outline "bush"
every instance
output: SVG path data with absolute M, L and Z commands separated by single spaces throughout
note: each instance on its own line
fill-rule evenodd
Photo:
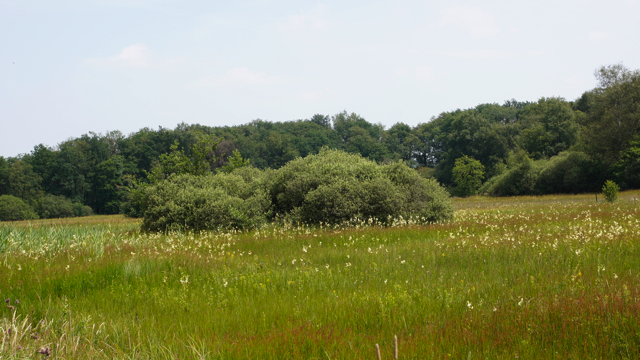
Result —
M 90 206 L 84 205 L 80 203 L 74 203 L 73 206 L 73 210 L 74 216 L 79 217 L 86 216 L 90 216 L 94 214 L 93 210 Z
M 260 171 L 252 168 L 240 168 L 230 174 L 222 173 L 199 176 L 187 174 L 181 175 L 173 175 L 165 180 L 144 188 L 142 192 L 144 216 L 142 226 L 145 231 L 190 230 L 231 229 L 243 229 L 255 227 L 265 223 L 270 203 L 266 192 L 261 185 L 260 180 L 262 176 Z
M 47 194 L 39 200 L 38 213 L 41 218 L 59 218 L 70 217 L 75 216 L 74 209 L 74 204 L 70 200 L 63 196 L 58 196 Z
M 614 202 L 616 201 L 618 197 L 618 193 L 620 189 L 618 185 L 613 181 L 609 180 L 607 180 L 604 185 L 602 189 L 603 194 L 607 202 Z
M 384 166 L 363 158 L 359 155 L 323 148 L 318 154 L 296 159 L 270 174 L 269 179 L 270 194 L 275 213 L 282 215 L 292 221 L 311 223 L 339 223 L 355 218 L 367 219 L 371 217 L 385 222 L 388 218 L 416 216 L 424 217 L 426 221 L 440 221 L 450 219 L 453 215 L 453 208 L 447 192 L 433 180 L 425 179 L 417 172 L 401 163 L 395 163 Z
M 23 220 L 38 219 L 38 216 L 32 208 L 21 199 L 17 197 L 10 195 L 2 195 L 0 198 L 0 221 L 14 221 Z
M 540 164 L 527 159 L 522 163 L 512 168 L 499 175 L 495 176 L 487 181 L 480 189 L 480 193 L 487 193 L 494 196 L 508 196 L 531 195 L 537 194 L 537 183 L 540 171 Z
M 539 194 L 576 193 L 592 192 L 598 190 L 594 185 L 603 172 L 599 168 L 597 164 L 588 157 L 585 153 L 577 152 L 563 152 L 556 156 L 541 164 L 542 168 L 539 177 L 537 186 Z
M 453 180 L 456 185 L 454 191 L 454 195 L 465 197 L 478 194 L 478 188 L 482 185 L 482 181 L 484 177 L 484 166 L 477 160 L 466 155 L 455 160 L 455 164 L 452 170 L 452 174 Z
M 91 208 L 80 203 L 75 203 L 63 196 L 57 196 L 48 194 L 38 200 L 38 213 L 41 218 L 53 218 L 78 217 L 92 215 L 93 213 Z

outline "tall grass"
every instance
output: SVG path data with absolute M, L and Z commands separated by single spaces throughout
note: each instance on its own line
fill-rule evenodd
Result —
M 566 358 L 636 358 L 640 356 L 640 208 L 629 199 L 638 193 L 623 193 L 618 204 L 595 203 L 591 197 L 567 196 L 500 199 L 480 198 L 457 200 L 456 221 L 444 224 L 418 225 L 406 220 L 388 228 L 362 222 L 344 228 L 281 225 L 246 233 L 195 233 L 145 234 L 136 231 L 136 222 L 77 224 L 10 224 L 0 226 L 0 297 L 10 301 L 0 308 L 0 359 L 44 357 L 36 351 L 52 349 L 49 358 L 80 359 L 375 359 L 375 344 L 380 344 L 382 358 L 392 358 L 394 335 L 398 334 L 400 359 L 483 358 L 511 359 Z

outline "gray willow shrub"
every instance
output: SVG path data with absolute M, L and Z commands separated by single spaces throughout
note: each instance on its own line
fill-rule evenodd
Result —
M 270 203 L 266 192 L 259 182 L 261 175 L 259 170 L 249 168 L 239 169 L 230 174 L 222 173 L 198 176 L 189 174 L 175 175 L 143 189 L 144 207 L 143 230 L 149 231 L 186 230 L 227 229 L 243 229 L 258 226 L 266 222 Z
M 384 221 L 390 218 L 416 216 L 422 217 L 427 221 L 441 221 L 449 219 L 453 216 L 453 208 L 448 192 L 434 180 L 422 178 L 416 171 L 401 163 L 386 165 L 380 165 L 359 155 L 323 148 L 318 154 L 296 159 L 269 175 L 270 194 L 273 205 L 274 212 L 294 221 L 310 223 L 337 223 L 356 218 L 368 219 L 373 218 Z

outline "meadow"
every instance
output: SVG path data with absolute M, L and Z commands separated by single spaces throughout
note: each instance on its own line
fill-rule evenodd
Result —
M 0 224 L 0 354 L 3 359 L 376 359 L 375 344 L 380 344 L 382 359 L 393 359 L 393 337 L 397 334 L 400 359 L 640 359 L 640 200 L 640 191 L 624 192 L 616 203 L 595 202 L 594 195 L 493 198 L 477 197 L 456 200 L 455 221 L 423 225 L 411 219 L 399 219 L 386 228 L 366 219 L 340 227 L 281 224 L 247 232 L 141 233 L 139 220 L 108 216 Z

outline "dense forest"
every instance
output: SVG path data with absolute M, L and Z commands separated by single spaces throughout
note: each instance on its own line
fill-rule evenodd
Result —
M 217 127 L 183 123 L 174 128 L 142 129 L 127 136 L 116 130 L 105 134 L 89 133 L 63 142 L 54 147 L 38 144 L 30 153 L 0 159 L 0 216 L 5 203 L 22 210 L 22 218 L 45 218 L 126 212 L 131 201 L 131 189 L 172 172 L 165 167 L 173 160 L 201 158 L 206 162 L 205 172 L 230 172 L 234 166 L 248 164 L 259 169 L 278 169 L 296 158 L 319 153 L 323 147 L 355 153 L 381 164 L 404 162 L 424 177 L 436 179 L 455 195 L 462 196 L 478 193 L 499 196 L 534 194 L 598 192 L 606 180 L 614 180 L 622 189 L 640 188 L 640 71 L 628 69 L 619 64 L 601 67 L 595 73 L 599 85 L 572 102 L 556 97 L 542 98 L 535 102 L 506 101 L 502 104 L 480 104 L 474 108 L 445 112 L 413 127 L 399 121 L 386 130 L 383 125 L 371 123 L 359 115 L 345 111 L 332 116 L 316 114 L 307 119 L 283 122 L 253 121 L 245 125 Z M 478 164 L 471 176 L 454 169 L 466 161 L 467 165 Z M 480 182 L 473 186 L 465 186 L 465 177 L 473 176 Z M 209 147 L 199 147 L 203 139 L 209 139 Z

